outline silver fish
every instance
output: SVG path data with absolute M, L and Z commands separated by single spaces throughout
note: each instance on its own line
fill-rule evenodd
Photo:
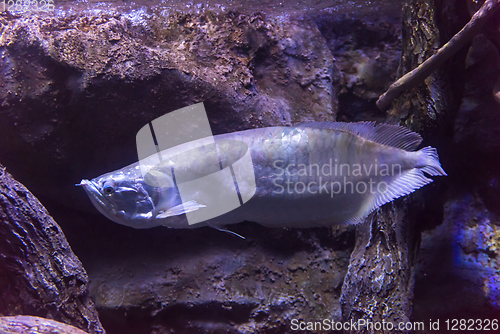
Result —
M 440 164 L 436 149 L 429 146 L 415 151 L 422 140 L 420 135 L 400 126 L 367 122 L 352 123 L 332 122 L 305 123 L 294 127 L 272 127 L 248 130 L 214 136 L 212 141 L 205 138 L 177 146 L 160 152 L 161 163 L 154 159 L 146 159 L 89 181 L 84 179 L 80 183 L 97 209 L 114 222 L 136 228 L 163 226 L 174 228 L 195 228 L 208 225 L 216 227 L 247 221 L 256 222 L 268 227 L 309 227 L 359 223 L 370 213 L 384 204 L 406 195 L 433 181 L 424 175 L 437 176 L 446 175 Z M 237 193 L 236 206 L 217 215 L 202 216 L 216 203 L 227 203 L 225 195 Z M 215 175 L 222 170 L 231 170 L 222 177 L 215 177 L 216 183 L 189 188 L 190 184 L 208 175 Z M 194 217 L 201 213 L 194 225 L 186 217 Z M 201 217 L 212 217 L 205 220 Z

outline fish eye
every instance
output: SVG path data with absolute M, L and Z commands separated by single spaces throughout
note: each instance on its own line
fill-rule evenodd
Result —
M 114 193 L 115 191 L 114 186 L 111 181 L 110 183 L 109 181 L 104 183 L 102 188 L 104 195 L 110 195 Z
M 109 195 L 113 194 L 115 190 L 114 189 L 114 188 L 110 186 L 107 186 L 103 188 L 103 191 L 105 195 Z

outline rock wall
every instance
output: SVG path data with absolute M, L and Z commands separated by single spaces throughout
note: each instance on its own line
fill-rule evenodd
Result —
M 342 319 L 340 299 L 342 286 L 355 240 L 353 228 L 328 228 L 304 230 L 269 229 L 247 222 L 230 227 L 247 240 L 207 228 L 186 231 L 165 229 L 135 230 L 114 224 L 96 212 L 81 189 L 74 184 L 136 161 L 135 134 L 144 124 L 166 113 L 197 102 L 204 102 L 214 133 L 275 125 L 288 125 L 306 121 L 341 120 L 383 120 L 386 116 L 375 109 L 375 99 L 395 77 L 401 46 L 399 17 L 350 13 L 339 15 L 333 11 L 301 15 L 242 14 L 238 12 L 167 13 L 155 7 L 149 12 L 86 11 L 60 13 L 54 16 L 18 16 L 0 13 L 0 71 L 0 161 L 41 199 L 60 224 L 91 278 L 90 291 L 108 333 L 221 332 L 281 333 L 289 331 L 291 319 Z M 466 69 L 449 78 L 438 72 L 421 92 L 430 99 L 405 99 L 403 121 L 414 129 L 423 130 L 426 139 L 439 148 L 451 191 L 429 186 L 420 194 L 425 199 L 408 213 L 419 223 L 413 242 L 418 245 L 419 233 L 424 230 L 417 260 L 404 253 L 387 272 L 415 264 L 415 294 L 412 320 L 463 315 L 462 310 L 480 309 L 486 316 L 498 314 L 498 165 L 498 27 L 491 27 L 475 40 L 467 58 Z M 424 34 L 412 41 L 426 41 L 431 49 L 420 50 L 424 57 L 438 44 Z M 375 288 L 369 272 L 351 280 Z M 380 248 L 392 236 L 377 232 Z M 426 126 L 437 119 L 445 125 L 437 129 Z M 402 71 L 415 66 L 407 56 Z M 444 81 L 455 85 L 434 91 Z M 448 74 L 460 60 L 444 69 Z M 411 288 L 412 278 L 405 275 L 404 280 Z M 459 278 L 447 280 L 451 271 Z M 459 304 L 461 293 L 469 297 Z M 448 16 L 456 27 L 456 17 Z M 391 285 L 394 291 L 404 287 Z M 405 315 L 411 306 L 405 304 Z
M 72 251 L 61 229 L 41 204 L 23 185 L 16 181 L 6 172 L 4 167 L 0 165 L 0 311 L 1 315 L 35 315 L 60 321 L 83 329 L 89 333 L 104 333 L 93 303 L 89 295 L 87 274 L 81 263 Z M 0 327 L 6 330 L 7 324 L 0 320 Z

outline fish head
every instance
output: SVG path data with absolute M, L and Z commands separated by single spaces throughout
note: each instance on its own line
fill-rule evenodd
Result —
M 179 228 L 188 226 L 188 222 L 183 214 L 206 207 L 193 201 L 183 203 L 177 188 L 170 173 L 165 172 L 165 168 L 151 168 L 143 178 L 139 167 L 133 165 L 117 171 L 105 174 L 91 180 L 83 179 L 78 186 L 82 186 L 98 211 L 109 219 L 117 223 L 139 229 L 160 226 Z
M 155 219 L 156 211 L 155 213 L 156 206 L 160 201 L 165 202 L 165 197 L 169 197 L 169 191 L 164 187 L 156 187 L 146 184 L 143 177 L 137 172 L 137 168 L 128 168 L 105 174 L 91 180 L 83 179 L 79 185 L 83 187 L 96 209 L 105 216 L 114 222 L 136 228 L 148 228 L 160 225 L 162 224 Z M 170 201 L 174 205 L 176 194 L 172 191 L 172 197 Z

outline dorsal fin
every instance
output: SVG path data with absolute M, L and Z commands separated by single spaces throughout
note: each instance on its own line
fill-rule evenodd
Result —
M 363 122 L 350 123 L 340 122 L 323 122 L 301 123 L 295 126 L 300 127 L 306 127 L 322 129 L 329 129 L 347 132 L 377 143 L 402 149 L 408 151 L 414 151 L 422 141 L 422 137 L 417 133 L 411 131 L 405 127 L 402 126 L 386 124 L 382 123 L 377 125 L 376 122 L 368 122 Z

